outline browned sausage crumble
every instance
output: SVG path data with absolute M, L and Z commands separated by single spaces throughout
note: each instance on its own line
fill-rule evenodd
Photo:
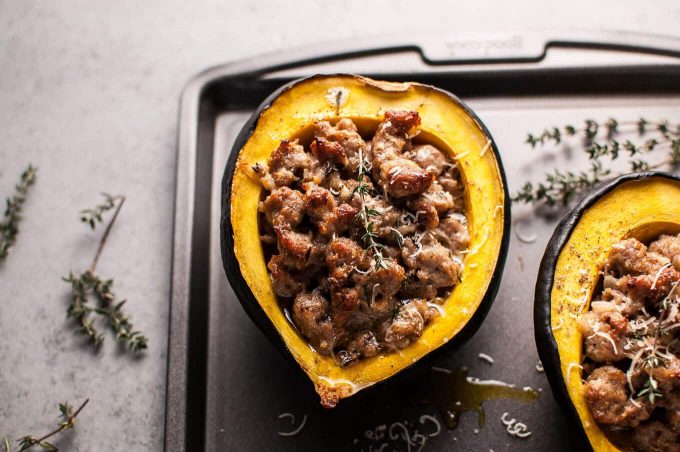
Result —
M 361 136 L 351 118 L 342 118 L 334 124 L 323 120 L 314 124 L 312 141 L 307 146 L 298 141 L 283 140 L 267 162 L 253 166 L 265 190 L 260 207 L 260 231 L 273 287 L 282 307 L 299 331 L 320 354 L 335 356 L 339 364 L 345 366 L 364 358 L 405 348 L 420 337 L 425 327 L 438 315 L 447 296 L 461 280 L 464 253 L 468 246 L 469 236 L 464 207 L 464 190 L 456 164 L 441 150 L 429 144 L 413 142 L 419 132 L 420 118 L 416 112 L 388 111 L 372 137 Z
M 680 286 L 680 235 L 662 235 L 647 246 L 633 238 L 620 241 L 613 246 L 604 267 L 601 293 L 591 304 L 591 310 L 579 318 L 579 326 L 584 338 L 585 398 L 593 417 L 620 447 L 640 451 L 680 451 Z

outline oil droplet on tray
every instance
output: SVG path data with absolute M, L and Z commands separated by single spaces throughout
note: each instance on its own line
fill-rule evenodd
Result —
M 485 401 L 499 399 L 512 399 L 527 402 L 535 401 L 540 395 L 537 391 L 529 387 L 519 388 L 510 384 L 493 380 L 482 380 L 468 376 L 468 369 L 464 367 L 453 371 L 441 368 L 433 367 L 431 371 L 426 402 L 435 406 L 440 412 L 448 428 L 455 429 L 459 422 L 460 416 L 463 412 L 470 411 L 478 412 L 479 428 L 484 425 L 484 414 L 483 405 Z

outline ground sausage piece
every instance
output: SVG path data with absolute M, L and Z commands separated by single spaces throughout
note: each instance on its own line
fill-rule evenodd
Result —
M 357 336 L 353 341 L 348 344 L 347 349 L 348 353 L 355 353 L 363 357 L 370 357 L 375 356 L 380 352 L 380 347 L 375 336 L 372 332 L 368 331 Z
M 454 198 L 449 192 L 445 191 L 439 183 L 435 181 L 432 184 L 426 192 L 420 195 L 421 197 L 425 197 L 435 208 L 438 214 L 443 213 L 455 207 Z
M 277 255 L 271 258 L 267 266 L 269 270 L 274 292 L 278 295 L 284 297 L 293 297 L 305 287 L 301 280 L 285 269 L 283 256 Z
M 305 203 L 302 193 L 284 186 L 273 190 L 270 194 L 260 206 L 259 210 L 264 213 L 269 223 L 275 227 L 284 227 L 293 228 L 300 224 L 303 218 Z
M 652 305 L 656 304 L 668 295 L 674 283 L 680 280 L 680 273 L 671 264 L 668 258 L 663 255 L 648 250 L 646 246 L 633 237 L 619 242 L 612 246 L 609 257 L 605 266 L 605 278 L 611 281 L 605 281 L 605 287 L 614 288 L 634 300 Z M 659 248 L 658 244 L 655 248 Z
M 278 148 L 273 152 L 268 161 L 266 174 L 260 178 L 264 188 L 270 191 L 277 187 L 289 185 L 304 178 L 307 173 L 307 179 L 313 179 L 313 175 L 320 166 L 318 160 L 311 154 L 307 153 L 297 140 L 292 141 L 286 140 L 282 140 Z M 318 179 L 317 183 L 323 182 Z
M 398 348 L 403 348 L 408 345 L 411 341 L 419 337 L 422 333 L 425 321 L 424 317 L 424 313 L 427 309 L 426 303 L 422 300 L 413 300 L 401 306 L 398 311 L 392 323 L 387 329 L 385 333 L 385 342 L 390 346 L 394 346 Z
M 400 294 L 406 298 L 417 297 L 422 297 L 428 299 L 433 299 L 437 296 L 438 292 L 437 288 L 424 282 L 417 280 L 415 276 L 415 272 L 411 270 L 407 273 L 407 278 Z
M 320 162 L 330 161 L 345 167 L 349 162 L 346 151 L 341 144 L 321 137 L 318 137 L 311 143 L 310 148 L 313 154 L 318 158 Z
M 660 254 L 648 252 L 647 247 L 636 239 L 632 238 L 621 241 L 612 246 L 606 269 L 608 273 L 612 273 L 620 275 L 626 275 L 628 288 L 633 291 L 641 291 L 655 302 L 661 300 L 669 293 L 674 282 L 680 280 L 680 274 L 671 266 L 668 258 Z
M 314 133 L 317 140 L 322 139 L 332 142 L 338 143 L 343 149 L 348 162 L 345 164 L 352 173 L 356 173 L 360 164 L 359 155 L 361 152 L 363 158 L 366 159 L 366 144 L 363 139 L 357 131 L 356 125 L 349 118 L 342 118 L 334 127 L 328 121 L 321 121 L 316 123 Z
M 390 195 L 397 198 L 418 194 L 428 189 L 435 176 L 432 172 L 425 170 L 411 160 L 403 156 L 402 152 L 412 133 L 420 123 L 420 117 L 414 112 L 388 111 L 385 115 L 385 122 L 380 124 L 372 141 L 372 170 L 375 177 Z
M 358 205 L 360 203 L 360 199 L 356 193 L 355 189 L 359 183 L 356 178 L 348 179 L 343 179 L 338 171 L 333 171 L 327 176 L 326 181 L 327 188 L 336 196 L 338 201 L 348 203 L 354 202 Z M 371 190 L 373 185 L 368 181 L 364 180 L 364 183 L 368 185 Z
M 460 281 L 460 274 L 462 270 L 461 262 L 452 258 L 450 250 L 437 242 L 430 244 L 421 244 L 420 249 L 417 246 L 411 239 L 407 239 L 402 252 L 402 257 L 408 267 L 415 270 L 417 278 L 420 282 L 436 288 L 446 287 L 450 287 L 456 284 Z
M 372 227 L 376 235 L 382 239 L 388 239 L 393 242 L 399 239 L 397 232 L 403 236 L 414 233 L 417 226 L 416 224 L 403 221 L 406 211 L 396 206 L 392 206 L 379 197 L 365 196 L 365 206 L 369 209 L 373 210 L 379 214 L 371 217 Z M 364 228 L 364 224 L 358 221 L 357 228 Z M 361 209 L 361 202 L 356 203 L 357 209 Z
M 308 261 L 308 257 L 313 246 L 312 233 L 303 233 L 292 231 L 284 227 L 274 227 L 278 240 L 278 247 L 281 254 L 284 258 L 285 265 L 291 268 L 300 270 L 304 269 Z
M 460 180 L 460 177 L 457 170 L 454 168 L 448 168 L 442 173 L 438 179 L 438 181 L 446 191 L 450 193 L 454 196 L 454 200 L 456 200 L 456 204 L 462 206 L 461 200 L 463 195 L 463 186 Z
M 312 292 L 308 292 L 302 291 L 296 296 L 293 305 L 293 318 L 297 326 L 302 334 L 309 339 L 311 343 L 323 353 L 328 354 L 332 353 L 335 340 L 333 326 L 327 317 L 328 305 L 328 301 L 321 295 L 319 289 Z
M 326 261 L 329 271 L 329 279 L 332 285 L 341 286 L 345 284 L 349 279 L 351 275 L 357 268 L 361 271 L 367 271 L 370 264 L 365 251 L 354 241 L 348 238 L 338 238 L 331 241 L 328 247 Z
M 316 186 L 309 186 L 304 196 L 304 211 L 317 226 L 318 232 L 322 235 L 328 235 L 335 232 L 335 224 L 337 220 L 337 207 L 336 202 L 331 192 L 323 188 Z
M 448 246 L 450 250 L 457 252 L 464 250 L 469 246 L 470 236 L 465 221 L 465 217 L 461 215 L 457 216 L 448 216 L 442 219 L 434 232 L 434 237 L 442 243 Z
M 602 300 L 611 302 L 621 314 L 630 317 L 637 315 L 645 306 L 644 300 L 639 298 L 633 298 L 617 290 L 611 288 L 607 288 L 603 291 Z
M 678 235 L 663 235 L 649 245 L 649 251 L 662 255 L 671 260 L 674 267 L 677 271 L 680 271 L 680 234 Z
M 637 427 L 632 433 L 632 444 L 639 450 L 659 452 L 680 452 L 680 443 L 678 438 L 678 434 L 667 427 L 659 421 L 651 421 Z
M 645 273 L 647 269 L 646 254 L 647 249 L 645 245 L 640 242 L 637 239 L 631 238 L 615 243 L 611 248 L 607 264 L 607 267 L 610 271 L 620 275 L 628 273 L 638 274 Z
M 667 267 L 660 270 L 659 276 L 649 275 L 641 275 L 633 276 L 627 275 L 619 279 L 615 287 L 620 291 L 635 299 L 645 300 L 647 304 L 654 305 L 665 298 L 673 287 L 674 283 L 680 279 L 680 274 L 673 269 Z
M 364 297 L 368 302 L 369 315 L 382 316 L 388 314 L 392 311 L 397 301 L 394 297 L 400 289 L 405 278 L 405 269 L 395 261 L 390 259 L 385 259 L 385 267 L 379 267 L 365 275 L 359 273 L 354 275 L 354 279 L 358 288 L 359 287 L 363 289 Z
M 349 287 L 345 288 L 334 288 L 331 292 L 331 303 L 333 310 L 332 316 L 333 324 L 340 328 L 345 328 L 356 316 L 357 311 L 361 305 L 361 291 L 355 287 Z
M 669 426 L 675 433 L 680 433 L 680 411 L 670 409 L 666 409 L 666 419 Z
M 360 210 L 346 203 L 342 203 L 337 209 L 335 213 L 333 228 L 333 233 L 340 234 L 347 230 L 354 221 Z
M 335 310 L 344 312 L 353 311 L 359 308 L 361 297 L 360 291 L 354 287 L 331 290 L 332 304 Z
M 440 150 L 433 146 L 428 144 L 419 144 L 412 147 L 407 156 L 422 168 L 438 176 L 448 167 L 449 167 L 453 164 L 448 163 L 446 157 Z
M 438 215 L 454 208 L 455 205 L 453 196 L 445 190 L 439 183 L 434 181 L 427 191 L 407 201 L 407 205 L 410 209 L 419 213 L 419 218 L 423 220 L 424 224 L 427 229 L 434 229 L 439 225 L 440 219 Z
M 427 229 L 435 229 L 439 224 L 439 216 L 435 205 L 428 199 L 421 195 L 407 200 L 407 205 L 412 211 L 416 212 L 418 220 Z
M 650 417 L 649 403 L 645 399 L 639 398 L 635 401 L 639 406 L 630 401 L 626 388 L 627 383 L 625 374 L 620 370 L 611 366 L 604 366 L 594 370 L 588 377 L 585 384 L 585 398 L 593 416 L 598 423 L 621 427 L 634 427 Z
M 659 400 L 658 405 L 667 409 L 680 411 L 680 359 L 672 355 L 671 359 L 665 359 L 663 366 L 654 368 L 653 375 L 657 382 L 659 390 L 663 396 Z
M 621 360 L 625 357 L 624 350 L 624 339 L 628 329 L 628 320 L 612 306 L 610 310 L 597 312 L 593 311 L 588 312 L 579 318 L 579 327 L 585 339 L 586 355 L 595 362 L 604 362 L 609 363 Z

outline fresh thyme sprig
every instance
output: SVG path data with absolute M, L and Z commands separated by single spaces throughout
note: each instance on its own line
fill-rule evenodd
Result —
M 646 381 L 642 389 L 637 393 L 636 397 L 641 397 L 646 396 L 653 405 L 658 397 L 662 399 L 663 395 L 658 389 L 658 383 L 653 375 L 654 369 L 665 364 L 665 359 L 659 355 L 658 348 L 658 343 L 660 335 L 665 334 L 663 327 L 664 320 L 667 320 L 670 310 L 671 301 L 678 287 L 677 281 L 662 302 L 662 308 L 659 317 L 658 323 L 652 343 L 652 348 L 648 356 L 643 359 L 643 368 L 649 368 Z M 676 297 L 674 304 L 678 302 Z
M 582 126 L 567 125 L 560 128 L 554 127 L 543 130 L 540 134 L 528 134 L 526 142 L 533 148 L 551 144 L 560 144 L 565 138 L 580 137 L 583 142 L 583 148 L 592 164 L 590 169 L 579 173 L 554 171 L 545 176 L 545 181 L 534 184 L 528 181 L 512 198 L 514 202 L 531 203 L 544 203 L 550 206 L 558 204 L 565 206 L 578 194 L 595 186 L 607 178 L 619 175 L 613 173 L 608 169 L 603 169 L 602 159 L 616 160 L 622 155 L 627 155 L 630 172 L 642 172 L 668 165 L 675 166 L 680 165 L 680 124 L 672 125 L 667 121 L 652 122 L 644 118 L 634 121 L 620 122 L 612 118 L 602 123 L 589 119 L 585 120 Z M 643 158 L 655 150 L 662 150 L 667 152 L 666 160 L 653 165 Z M 617 136 L 626 133 L 638 133 L 638 139 L 615 140 Z M 643 137 L 653 133 L 654 137 L 640 141 Z M 603 140 L 597 139 L 604 132 Z
M 148 340 L 141 332 L 135 331 L 129 317 L 122 310 L 127 300 L 117 301 L 112 289 L 113 279 L 103 279 L 96 275 L 95 270 L 100 256 L 107 241 L 108 236 L 125 201 L 125 196 L 113 196 L 105 194 L 106 203 L 91 209 L 83 210 L 87 215 L 86 219 L 80 219 L 94 229 L 96 224 L 103 222 L 102 214 L 114 207 L 108 207 L 111 202 L 115 208 L 113 215 L 106 228 L 100 240 L 98 248 L 92 262 L 86 271 L 78 275 L 71 272 L 63 280 L 71 285 L 71 299 L 67 313 L 67 318 L 73 318 L 79 326 L 78 333 L 85 335 L 96 350 L 100 349 L 105 337 L 97 329 L 91 316 L 92 312 L 98 314 L 105 318 L 115 334 L 116 341 L 127 345 L 128 350 L 138 352 L 147 348 Z M 89 297 L 92 293 L 97 300 L 97 307 L 89 306 Z
M 22 207 L 25 201 L 30 187 L 35 183 L 37 171 L 37 168 L 29 164 L 27 168 L 22 172 L 19 183 L 15 187 L 15 194 L 6 200 L 6 207 L 3 220 L 0 223 L 0 261 L 7 257 L 10 247 L 14 245 L 19 229 L 19 224 L 22 218 L 21 213 Z
M 545 182 L 540 182 L 534 185 L 532 182 L 526 182 L 522 189 L 515 194 L 512 199 L 515 202 L 533 203 L 538 202 L 543 202 L 549 206 L 553 206 L 558 204 L 566 206 L 579 193 L 598 184 L 611 174 L 610 170 L 603 168 L 601 162 L 597 161 L 592 163 L 589 169 L 575 173 L 570 171 L 562 172 L 556 169 L 551 173 L 546 175 Z
M 550 143 L 559 144 L 566 138 L 579 136 L 587 143 L 593 142 L 600 132 L 604 130 L 605 137 L 610 140 L 616 135 L 628 132 L 637 132 L 638 136 L 641 137 L 652 132 L 657 132 L 664 138 L 669 140 L 680 137 L 680 123 L 672 126 L 668 121 L 664 120 L 656 122 L 641 118 L 636 121 L 624 121 L 620 122 L 613 118 L 609 118 L 605 122 L 600 123 L 592 119 L 586 119 L 582 126 L 566 125 L 560 128 L 556 127 L 547 128 L 538 134 L 528 134 L 526 142 L 533 147 L 541 146 Z
M 357 214 L 363 222 L 364 228 L 364 232 L 362 239 L 368 250 L 372 252 L 374 258 L 376 270 L 380 268 L 387 269 L 389 265 L 382 253 L 386 247 L 377 241 L 378 236 L 375 232 L 375 223 L 370 219 L 381 214 L 377 210 L 369 208 L 366 204 L 366 198 L 369 194 L 370 187 L 366 181 L 367 175 L 367 167 L 366 163 L 363 159 L 362 151 L 360 149 L 359 154 L 359 164 L 357 180 L 359 184 L 354 188 L 353 193 L 358 193 L 361 200 L 361 209 Z
M 29 435 L 24 436 L 17 440 L 19 444 L 18 452 L 24 451 L 34 446 L 38 446 L 45 450 L 52 452 L 57 452 L 59 449 L 53 444 L 46 440 L 64 431 L 74 429 L 76 425 L 76 418 L 88 403 L 90 399 L 87 399 L 76 409 L 67 402 L 59 404 L 59 408 L 61 421 L 55 429 L 48 433 L 40 437 Z M 5 437 L 3 443 L 5 452 L 11 452 L 11 446 L 9 438 Z

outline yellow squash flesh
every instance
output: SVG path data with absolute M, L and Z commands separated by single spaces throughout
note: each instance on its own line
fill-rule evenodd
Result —
M 243 277 L 260 305 L 274 325 L 289 351 L 315 385 L 324 405 L 330 406 L 362 389 L 389 378 L 452 339 L 467 323 L 484 297 L 495 270 L 503 238 L 504 212 L 504 195 L 503 178 L 489 139 L 480 126 L 462 106 L 444 92 L 422 84 L 378 82 L 358 76 L 316 76 L 302 81 L 283 91 L 261 114 L 252 134 L 240 151 L 232 183 L 231 203 L 234 250 Z M 466 188 L 467 213 L 471 235 L 470 253 L 466 254 L 463 281 L 456 287 L 444 306 L 445 314 L 428 326 L 418 341 L 400 352 L 368 358 L 346 368 L 339 367 L 334 358 L 324 356 L 314 351 L 285 316 L 274 294 L 259 238 L 257 208 L 262 188 L 252 169 L 253 164 L 266 161 L 282 140 L 309 137 L 314 121 L 327 120 L 332 122 L 347 116 L 358 124 L 360 131 L 371 133 L 383 119 L 384 112 L 391 109 L 417 111 L 422 119 L 421 138 L 434 144 L 457 160 Z
M 555 279 L 551 295 L 551 328 L 556 341 L 563 375 L 569 395 L 593 449 L 597 451 L 615 451 L 620 450 L 611 443 L 595 422 L 586 403 L 580 368 L 576 366 L 582 361 L 583 339 L 577 324 L 578 316 L 589 309 L 589 304 L 599 280 L 599 275 L 612 245 L 625 238 L 634 237 L 646 243 L 662 234 L 672 234 L 680 231 L 680 181 L 658 177 L 648 179 L 634 180 L 622 183 L 586 209 L 559 256 L 555 270 Z

